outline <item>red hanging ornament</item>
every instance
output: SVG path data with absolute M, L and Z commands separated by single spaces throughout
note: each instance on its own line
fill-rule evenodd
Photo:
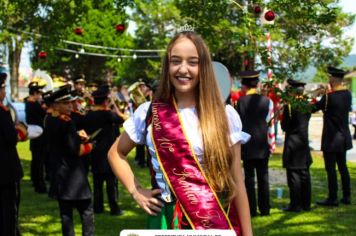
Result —
M 38 53 L 38 57 L 42 59 L 45 59 L 47 57 L 47 53 L 45 51 L 41 51 Z
M 262 11 L 261 7 L 258 5 L 254 5 L 253 9 L 255 14 L 260 14 Z
M 78 27 L 74 29 L 74 33 L 77 35 L 82 35 L 84 33 L 84 29 L 80 27 Z
M 119 33 L 123 33 L 124 32 L 126 28 L 124 24 L 117 24 L 115 27 L 116 31 Z
M 248 66 L 249 62 L 249 59 L 245 59 L 244 61 L 244 65 L 247 66 Z
M 264 16 L 267 21 L 273 21 L 275 18 L 275 13 L 273 11 L 269 10 L 265 13 L 265 15 Z

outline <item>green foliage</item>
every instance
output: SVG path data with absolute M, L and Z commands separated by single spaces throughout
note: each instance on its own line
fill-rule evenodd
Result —
M 86 6 L 86 11 L 75 15 L 75 20 L 66 22 L 61 29 L 63 36 L 62 40 L 70 41 L 84 44 L 101 45 L 112 48 L 123 48 L 132 47 L 132 39 L 130 35 L 125 32 L 121 33 L 116 32 L 115 25 L 122 24 L 128 25 L 127 16 L 124 7 L 128 5 L 131 1 L 118 1 L 114 2 L 109 0 L 103 1 L 88 1 L 81 2 Z M 82 49 L 86 53 L 106 54 L 121 55 L 126 53 L 119 50 L 111 50 L 103 48 L 84 47 L 59 41 L 53 53 L 45 60 L 38 59 L 37 54 L 38 48 L 32 58 L 35 67 L 45 68 L 53 73 L 69 77 L 71 77 L 81 73 L 85 74 L 88 81 L 103 81 L 107 75 L 117 74 L 118 66 L 117 57 L 110 58 L 103 56 L 88 56 L 81 52 Z M 36 42 L 35 45 L 40 45 L 44 48 L 53 49 L 53 43 L 45 44 L 42 42 Z M 83 32 L 80 36 L 73 31 L 77 28 L 83 29 Z M 67 53 L 59 49 L 68 49 L 78 53 Z M 55 35 L 51 34 L 49 38 L 55 38 Z M 45 29 L 42 34 L 46 34 Z
M 271 32 L 273 55 L 272 53 L 274 75 L 279 79 L 283 80 L 295 72 L 302 71 L 311 63 L 318 66 L 326 64 L 339 64 L 342 58 L 349 53 L 353 40 L 342 38 L 342 29 L 352 24 L 355 16 L 342 12 L 340 7 L 336 5 L 336 1 L 325 0 L 321 1 L 295 1 L 289 0 L 253 1 L 263 9 L 265 7 L 275 12 L 276 18 L 273 25 L 261 25 L 260 16 L 255 14 L 253 10 L 253 5 L 249 5 L 243 11 L 245 1 L 234 1 L 238 3 L 233 5 L 233 1 L 191 1 L 177 1 L 177 5 L 181 12 L 182 16 L 197 26 L 197 30 L 207 41 L 215 59 L 226 64 L 233 74 L 245 69 L 244 62 L 247 58 L 249 62 L 246 69 L 264 68 L 269 67 L 268 56 L 266 49 L 266 33 Z
M 343 57 L 350 52 L 353 41 L 342 37 L 342 29 L 352 24 L 355 16 L 348 14 L 342 12 L 340 7 L 336 4 L 338 1 L 325 0 L 321 1 L 302 1 L 274 0 L 269 3 L 269 7 L 277 12 L 278 17 L 271 31 L 272 37 L 276 35 L 278 43 L 274 45 L 275 52 L 274 61 L 279 62 L 277 66 L 280 70 L 276 77 L 283 76 L 304 70 L 310 64 L 319 67 L 327 67 L 324 65 L 337 65 L 341 63 Z
M 154 0 L 152 1 L 135 1 L 135 5 L 132 10 L 131 19 L 136 23 L 137 29 L 134 41 L 135 47 L 139 49 L 165 49 L 171 37 L 173 36 L 175 27 L 180 18 L 180 14 L 177 8 L 174 4 L 172 0 L 163 1 L 159 0 Z M 145 59 L 129 60 L 124 66 L 124 72 L 126 80 L 132 82 L 136 81 L 139 78 L 150 80 L 158 79 L 161 71 L 161 58 L 152 58 L 150 59 Z M 147 55 L 160 56 L 162 57 L 164 52 L 154 52 L 150 53 L 146 52 L 138 53 L 136 55 Z M 133 68 L 137 68 L 134 71 Z
M 79 73 L 85 73 L 89 80 L 101 79 L 107 75 L 115 75 L 120 80 L 132 82 L 140 78 L 154 79 L 159 78 L 161 58 L 143 59 L 124 59 L 119 63 L 116 58 L 80 55 L 77 60 L 73 54 L 58 49 L 67 49 L 79 51 L 82 47 L 63 43 L 63 39 L 80 43 L 100 45 L 117 48 L 152 49 L 165 49 L 176 28 L 187 23 L 195 26 L 195 31 L 202 35 L 208 44 L 214 60 L 220 61 L 227 66 L 234 77 L 238 71 L 249 69 L 260 69 L 264 71 L 270 66 L 273 70 L 276 81 L 282 81 L 293 74 L 302 71 L 310 64 L 322 69 L 328 64 L 336 66 L 341 63 L 343 57 L 350 52 L 353 39 L 343 37 L 343 29 L 354 23 L 355 15 L 342 12 L 337 0 L 305 1 L 284 0 L 256 1 L 251 2 L 239 0 L 234 1 L 170 0 L 103 0 L 84 0 L 48 1 L 0 0 L 1 30 L 0 39 L 8 43 L 21 36 L 18 47 L 22 47 L 24 42 L 31 41 L 35 44 L 31 60 L 33 67 L 46 69 L 56 74 L 70 76 Z M 273 25 L 261 25 L 260 14 L 254 13 L 254 5 L 259 5 L 261 9 L 268 8 L 275 12 L 276 17 Z M 127 25 L 130 20 L 135 22 L 137 29 L 133 37 L 127 33 L 119 34 L 115 32 L 115 24 L 122 23 Z M 131 55 L 135 52 L 85 47 L 85 52 L 119 55 Z M 266 33 L 271 32 L 272 46 L 272 65 L 268 59 Z M 137 56 L 143 55 L 162 56 L 164 52 L 136 52 Z M 48 53 L 46 60 L 40 60 L 37 55 L 41 49 Z M 76 35 L 73 31 L 77 26 L 84 29 L 83 35 Z M 38 33 L 46 37 L 41 37 L 21 32 L 24 31 Z

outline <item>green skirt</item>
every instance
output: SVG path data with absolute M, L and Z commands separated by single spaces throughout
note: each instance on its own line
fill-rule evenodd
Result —
M 176 202 L 175 201 L 170 203 L 165 203 L 165 204 L 162 208 L 160 213 L 155 216 L 151 216 L 151 215 L 148 216 L 147 229 L 179 229 L 178 224 L 178 220 L 177 216 L 174 220 L 173 224 L 172 225 L 174 211 L 175 209 Z M 191 228 L 188 222 L 184 216 L 182 221 L 187 222 L 186 225 L 182 223 L 182 228 L 185 229 L 191 229 Z

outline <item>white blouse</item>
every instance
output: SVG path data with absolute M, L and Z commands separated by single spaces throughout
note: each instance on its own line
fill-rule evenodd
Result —
M 158 185 L 162 191 L 161 196 L 164 201 L 168 202 L 172 201 L 170 189 L 166 181 L 158 162 L 155 152 L 151 137 L 151 124 L 147 127 L 145 121 L 148 110 L 151 102 L 146 102 L 141 104 L 130 118 L 124 122 L 123 126 L 126 132 L 133 141 L 138 144 L 146 144 L 152 157 L 151 162 L 152 162 L 152 166 L 155 172 L 155 178 Z M 180 115 L 184 130 L 201 165 L 203 161 L 203 144 L 197 114 L 195 107 L 191 107 L 187 108 L 177 109 Z M 251 136 L 246 133 L 242 132 L 242 124 L 239 116 L 235 109 L 230 105 L 226 105 L 226 114 L 229 122 L 231 146 L 239 142 L 246 143 Z M 145 128 L 147 128 L 146 137 L 143 137 L 145 133 Z

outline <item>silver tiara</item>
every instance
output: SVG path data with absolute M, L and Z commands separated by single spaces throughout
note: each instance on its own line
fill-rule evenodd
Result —
M 189 32 L 194 32 L 194 27 L 186 23 L 186 24 L 177 28 L 176 31 L 177 34 L 182 32 L 191 31 Z

